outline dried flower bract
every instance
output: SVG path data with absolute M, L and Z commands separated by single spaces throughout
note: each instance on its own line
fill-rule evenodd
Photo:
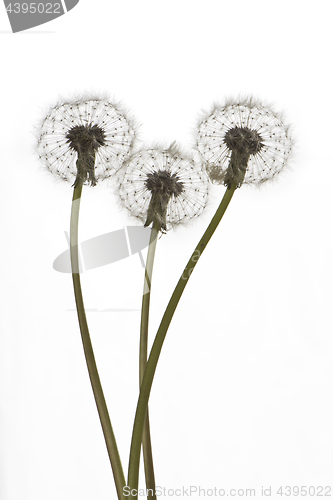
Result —
M 104 99 L 92 98 L 78 100 L 61 104 L 52 108 L 42 124 L 37 147 L 40 159 L 44 162 L 49 170 L 64 180 L 71 182 L 75 186 L 82 184 L 96 185 L 98 180 L 102 180 L 110 176 L 118 170 L 129 153 L 132 147 L 135 135 L 133 127 L 115 105 Z
M 197 149 L 206 163 L 207 171 L 212 182 L 226 185 L 229 189 L 234 182 L 239 187 L 243 184 L 259 184 L 272 178 L 284 168 L 289 158 L 293 143 L 288 126 L 284 125 L 282 116 L 252 98 L 239 101 L 229 101 L 223 106 L 214 106 L 213 110 L 200 122 L 197 138 Z
M 207 202 L 208 190 L 208 177 L 201 167 L 190 158 L 180 153 L 174 144 L 165 150 L 158 148 L 143 150 L 132 155 L 124 164 L 118 175 L 119 185 L 119 194 L 122 201 L 131 214 L 143 221 L 146 227 L 155 222 L 159 225 L 162 231 L 166 231 L 171 227 L 201 214 Z

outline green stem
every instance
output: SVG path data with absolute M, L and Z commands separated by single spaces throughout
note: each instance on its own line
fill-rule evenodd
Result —
M 223 216 L 230 202 L 236 188 L 236 184 L 234 183 L 226 191 L 222 200 L 217 210 L 208 227 L 189 260 L 182 274 L 172 295 L 162 319 L 154 341 L 146 367 L 140 391 L 133 429 L 128 472 L 128 485 L 133 494 L 138 487 L 139 466 L 141 443 L 147 406 L 154 376 L 157 364 L 165 337 L 176 308 L 190 276 L 195 266 Z M 130 498 L 134 500 L 138 497 L 134 495 Z
M 72 272 L 73 284 L 77 311 L 81 335 L 87 367 L 103 432 L 110 461 L 119 500 L 123 499 L 123 489 L 126 484 L 116 442 L 106 404 L 98 372 L 91 341 L 84 306 L 81 287 L 79 269 L 78 246 L 78 226 L 82 184 L 74 186 L 71 215 L 70 230 L 70 249 Z
M 158 223 L 154 222 L 151 232 L 147 256 L 142 303 L 141 316 L 140 341 L 140 352 L 139 373 L 140 387 L 142 382 L 147 362 L 148 342 L 148 330 L 149 318 L 150 300 L 152 273 L 158 234 L 160 227 Z M 148 499 L 156 500 L 155 490 L 156 492 L 151 442 L 148 405 L 144 424 L 142 440 L 143 453 L 146 482 L 146 488 L 149 492 L 147 496 Z

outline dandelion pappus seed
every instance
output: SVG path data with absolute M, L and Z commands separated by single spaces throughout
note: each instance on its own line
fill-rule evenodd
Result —
M 223 106 L 215 106 L 212 112 L 202 120 L 199 126 L 197 138 L 197 149 L 206 163 L 207 172 L 212 182 L 226 185 L 229 189 L 234 182 L 239 187 L 244 183 L 250 183 L 259 184 L 272 178 L 284 168 L 290 155 L 293 143 L 288 126 L 284 124 L 281 116 L 254 99 L 250 98 L 238 102 L 230 101 Z
M 99 181 L 111 176 L 120 168 L 122 163 L 131 151 L 135 137 L 135 133 L 132 125 L 123 114 L 119 112 L 113 104 L 103 99 L 81 99 L 76 101 L 60 104 L 51 109 L 41 125 L 37 147 L 38 155 L 51 172 L 70 182 L 75 186 L 79 184 L 86 184 L 94 186 Z M 121 134 L 117 133 L 114 124 L 116 120 L 121 124 Z
M 173 226 L 182 222 L 187 219 L 199 216 L 206 205 L 208 193 L 208 179 L 200 165 L 195 164 L 192 159 L 180 154 L 174 144 L 167 150 L 157 148 L 145 150 L 136 153 L 126 161 L 118 174 L 119 188 L 118 193 L 124 205 L 136 217 L 142 220 L 146 227 L 155 222 L 159 224 L 162 231 L 166 231 Z M 191 177 L 187 174 L 191 171 Z

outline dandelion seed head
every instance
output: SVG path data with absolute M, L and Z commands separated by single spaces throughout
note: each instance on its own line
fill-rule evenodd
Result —
M 200 165 L 194 162 L 193 159 L 181 153 L 174 143 L 167 149 L 155 148 L 138 151 L 129 158 L 118 173 L 118 193 L 123 204 L 130 212 L 134 216 L 143 221 L 146 227 L 155 221 L 159 223 L 161 230 L 166 231 L 172 227 L 200 215 L 205 207 L 207 202 L 209 184 L 207 175 Z
M 60 178 L 75 184 L 79 183 L 94 185 L 99 181 L 111 176 L 119 169 L 132 148 L 135 137 L 134 127 L 119 108 L 106 99 L 101 99 L 93 97 L 58 104 L 51 109 L 42 123 L 38 136 L 37 150 L 39 157 L 51 172 Z
M 242 184 L 254 184 L 258 185 L 272 178 L 285 167 L 289 159 L 293 144 L 289 126 L 285 125 L 281 114 L 276 113 L 269 107 L 252 98 L 235 101 L 230 99 L 224 106 L 215 105 L 210 113 L 205 115 L 200 122 L 197 134 L 197 149 L 206 164 L 207 172 L 212 182 L 230 187 L 234 181 L 239 188 Z

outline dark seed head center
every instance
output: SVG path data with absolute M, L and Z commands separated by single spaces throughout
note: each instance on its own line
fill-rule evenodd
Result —
M 99 147 L 105 145 L 105 133 L 99 126 L 95 125 L 87 125 L 85 126 L 76 126 L 69 130 L 66 136 L 71 148 L 75 150 L 78 154 L 83 153 L 89 153 L 96 152 Z
M 95 125 L 89 125 L 83 126 L 75 126 L 68 131 L 66 138 L 71 148 L 77 152 L 78 156 L 76 164 L 77 170 L 76 181 L 75 179 L 74 187 L 84 184 L 87 180 L 91 186 L 96 186 L 96 180 L 94 171 L 95 165 L 95 156 L 98 148 L 105 145 L 105 134 L 99 126 Z
M 148 174 L 145 183 L 146 188 L 151 191 L 153 195 L 158 195 L 169 198 L 173 195 L 176 197 L 180 195 L 184 188 L 184 183 L 180 181 L 178 176 L 162 169 L 161 171 L 155 172 Z
M 226 135 L 225 133 L 224 142 L 229 149 L 239 154 L 248 156 L 249 155 L 258 153 L 261 149 L 263 147 L 262 138 L 258 132 L 247 127 L 237 127 L 237 126 L 227 131 Z

